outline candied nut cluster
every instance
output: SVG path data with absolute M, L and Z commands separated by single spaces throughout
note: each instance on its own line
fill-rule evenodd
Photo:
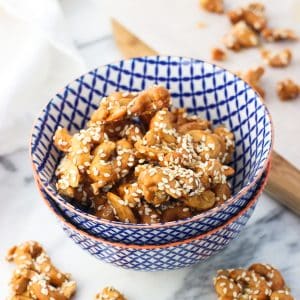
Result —
M 224 5 L 223 0 L 200 0 L 200 6 L 207 11 L 215 13 L 219 13 L 219 14 L 224 12 Z
M 290 293 L 289 289 L 286 287 L 285 282 L 280 272 L 271 265 L 257 263 L 252 265 L 247 269 L 239 269 L 219 270 L 216 278 L 214 278 L 214 286 L 219 300 L 240 300 L 244 299 L 261 300 L 293 300 L 294 298 Z
M 235 24 L 241 21 L 243 21 L 250 27 L 254 30 L 259 32 L 263 30 L 266 26 L 267 25 L 267 21 L 265 13 L 265 8 L 263 4 L 258 2 L 253 2 L 244 7 L 239 8 L 232 10 L 227 13 L 228 17 L 232 24 Z
M 260 33 L 262 33 L 262 37 L 268 42 L 283 41 L 296 41 L 298 38 L 294 31 L 290 29 L 276 29 L 266 28 Z
M 112 287 L 105 287 L 100 293 L 96 294 L 96 295 L 94 299 L 97 300 L 126 300 L 126 298 L 117 290 Z
M 211 51 L 211 56 L 213 60 L 218 61 L 222 61 L 226 60 L 226 55 L 225 51 L 219 48 L 213 48 Z
M 244 48 L 257 47 L 261 41 L 273 42 L 280 41 L 295 41 L 299 38 L 293 30 L 285 28 L 267 28 L 268 21 L 266 16 L 264 4 L 259 2 L 251 2 L 245 6 L 234 9 L 227 12 L 227 16 L 232 24 L 230 31 L 223 36 L 223 43 L 226 48 L 237 52 Z M 269 50 L 263 49 L 261 55 L 264 61 L 271 67 L 280 68 L 286 67 L 291 63 L 292 57 L 292 53 L 288 48 L 278 52 L 274 52 Z M 255 69 L 251 69 L 245 72 L 236 73 L 258 92 L 263 99 L 265 92 L 259 84 L 259 81 L 264 72 L 263 68 L 260 67 Z M 290 82 L 284 81 L 277 84 L 277 92 L 281 100 L 287 100 L 296 98 L 298 95 L 298 87 Z M 222 61 L 226 59 L 226 54 L 222 49 L 216 48 L 211 49 L 211 56 L 213 60 Z M 207 6 L 212 4 L 215 1 L 203 1 Z
M 278 52 L 273 52 L 269 50 L 265 49 L 264 48 L 261 52 L 262 57 L 264 60 L 269 66 L 279 68 L 286 67 L 291 63 L 292 55 L 291 51 L 289 49 L 285 49 Z
M 254 47 L 258 45 L 259 40 L 257 35 L 255 32 L 245 21 L 241 20 L 232 26 L 231 31 L 224 36 L 223 41 L 225 46 L 229 49 L 236 51 L 238 51 L 244 48 Z
M 189 217 L 218 205 L 231 197 L 231 190 L 226 179 L 234 174 L 234 170 L 227 165 L 231 162 L 234 149 L 234 135 L 223 126 L 212 128 L 211 123 L 196 116 L 188 115 L 185 109 L 174 108 L 170 106 L 170 94 L 164 87 L 155 86 L 139 93 L 118 92 L 106 97 L 99 107 L 92 115 L 87 127 L 72 136 L 63 128 L 58 128 L 54 137 L 54 143 L 58 149 L 65 153 L 56 171 L 57 180 L 56 185 L 59 193 L 87 209 L 87 211 L 101 218 L 129 223 L 155 223 L 172 221 Z
M 278 81 L 276 89 L 277 89 L 277 93 L 279 97 L 282 101 L 286 101 L 291 100 L 297 98 L 300 92 L 300 86 L 292 80 L 290 79 L 284 79 L 286 80 Z
M 264 73 L 264 68 L 260 66 L 258 67 L 252 68 L 245 72 L 237 72 L 236 74 L 249 84 L 263 99 L 265 92 L 261 86 L 260 85 L 260 80 Z
M 252 2 L 245 6 L 237 8 L 228 12 L 227 15 L 230 21 L 233 26 L 230 32 L 224 36 L 223 40 L 226 47 L 234 51 L 238 51 L 242 48 L 256 47 L 259 43 L 259 35 L 266 41 L 270 42 L 288 40 L 293 41 L 298 39 L 294 31 L 290 29 L 273 29 L 267 27 L 267 20 L 265 12 L 265 7 L 263 3 L 257 2 Z
M 66 300 L 71 299 L 76 290 L 76 283 L 70 280 L 70 275 L 61 272 L 52 264 L 51 260 L 39 243 L 33 241 L 29 241 L 13 247 L 8 251 L 7 260 L 16 264 L 17 268 L 14 272 L 10 282 L 11 290 L 11 295 L 9 299 L 14 300 L 38 299 L 43 300 Z

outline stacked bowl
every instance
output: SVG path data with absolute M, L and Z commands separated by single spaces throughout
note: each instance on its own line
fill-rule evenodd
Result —
M 222 249 L 237 236 L 252 214 L 259 196 L 267 180 L 272 146 L 272 124 L 268 111 L 255 91 L 239 78 L 224 69 L 202 61 L 188 58 L 164 56 L 153 56 L 126 60 L 100 67 L 78 78 L 56 94 L 39 116 L 33 128 L 31 140 L 31 156 L 35 180 L 42 198 L 50 209 L 58 218 L 67 234 L 84 249 L 101 260 L 123 267 L 139 270 L 159 270 L 179 268 L 190 265 L 207 258 Z M 154 84 L 162 85 L 170 90 L 174 106 L 187 108 L 189 113 L 198 115 L 211 121 L 212 125 L 225 124 L 235 135 L 236 148 L 231 165 L 235 170 L 235 174 L 230 180 L 233 196 L 222 204 L 198 215 L 183 220 L 149 225 L 124 223 L 97 218 L 81 209 L 57 193 L 55 185 L 55 170 L 62 155 L 54 146 L 53 137 L 58 126 L 63 126 L 73 133 L 84 127 L 93 111 L 98 107 L 100 99 L 115 91 L 139 91 Z

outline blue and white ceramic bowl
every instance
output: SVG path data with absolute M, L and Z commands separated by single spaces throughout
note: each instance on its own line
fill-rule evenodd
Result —
M 114 226 L 103 225 L 87 219 L 59 204 L 60 208 L 71 223 L 80 229 L 94 236 L 106 239 L 113 242 L 120 242 L 128 244 L 147 245 L 156 245 L 165 244 L 171 242 L 179 241 L 205 233 L 223 224 L 247 205 L 260 183 L 260 181 L 258 181 L 250 188 L 248 193 L 240 197 L 236 202 L 222 210 L 218 210 L 213 214 L 208 217 L 204 217 L 200 218 L 196 221 L 191 220 L 194 218 L 189 218 L 183 221 L 171 222 L 164 224 L 156 224 L 156 226 L 138 225 L 126 227 L 119 226 L 119 223 Z
M 256 204 L 265 184 L 267 175 L 265 173 L 257 189 L 245 208 L 240 211 L 237 215 L 233 217 L 223 225 L 212 230 L 204 234 L 185 240 L 164 245 L 149 245 L 143 246 L 109 242 L 103 239 L 95 237 L 85 232 L 78 229 L 62 216 L 62 213 L 55 202 L 44 191 L 40 190 L 42 196 L 49 208 L 58 218 L 64 230 L 71 239 L 82 248 L 97 258 L 101 260 L 124 268 L 147 271 L 170 270 L 184 267 L 192 265 L 208 258 L 223 249 L 235 238 L 236 238 L 254 211 Z
M 31 142 L 31 154 L 34 173 L 36 180 L 51 198 L 66 212 L 72 223 L 90 233 L 114 242 L 141 244 L 161 244 L 183 240 L 206 232 L 224 223 L 241 210 L 250 200 L 257 181 L 261 176 L 269 161 L 272 147 L 272 128 L 270 116 L 265 106 L 252 88 L 239 78 L 224 69 L 199 60 L 179 57 L 161 56 L 153 56 L 126 60 L 100 67 L 80 77 L 66 87 L 54 97 L 44 109 L 34 125 Z M 174 105 L 180 107 L 186 107 L 191 114 L 197 114 L 209 120 L 215 125 L 223 123 L 234 133 L 236 141 L 236 149 L 232 165 L 236 172 L 231 181 L 233 189 L 233 196 L 223 204 L 208 211 L 188 219 L 160 224 L 145 225 L 141 224 L 128 224 L 100 219 L 77 208 L 57 193 L 54 182 L 54 172 L 61 155 L 53 144 L 52 138 L 59 125 L 68 128 L 72 133 L 84 127 L 92 112 L 99 104 L 100 99 L 110 93 L 117 90 L 130 91 L 138 91 L 154 84 L 161 84 L 170 90 Z

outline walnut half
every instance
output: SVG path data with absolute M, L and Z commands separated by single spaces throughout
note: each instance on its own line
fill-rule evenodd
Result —
M 277 89 L 277 93 L 280 99 L 283 101 L 291 100 L 297 98 L 300 92 L 300 86 L 290 79 L 284 79 L 286 80 L 278 81 L 276 89 Z
M 273 52 L 269 50 L 263 49 L 261 52 L 262 57 L 263 59 L 269 66 L 277 68 L 281 68 L 286 67 L 291 63 L 292 57 L 292 53 L 289 49 L 285 49 L 278 52 Z
M 248 26 L 245 21 L 240 21 L 234 25 L 229 33 L 224 36 L 223 40 L 224 44 L 227 48 L 235 51 L 239 51 L 242 48 L 248 48 L 257 46 L 259 41 L 258 38 L 257 34 L 252 30 L 250 26 Z

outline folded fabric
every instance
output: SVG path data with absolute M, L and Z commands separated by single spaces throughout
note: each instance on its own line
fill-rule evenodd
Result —
M 56 0 L 0 0 L 0 38 L 1 42 L 0 55 L 0 155 L 28 145 L 30 130 L 34 118 L 55 92 L 86 70 L 84 63 L 67 33 L 61 8 Z

